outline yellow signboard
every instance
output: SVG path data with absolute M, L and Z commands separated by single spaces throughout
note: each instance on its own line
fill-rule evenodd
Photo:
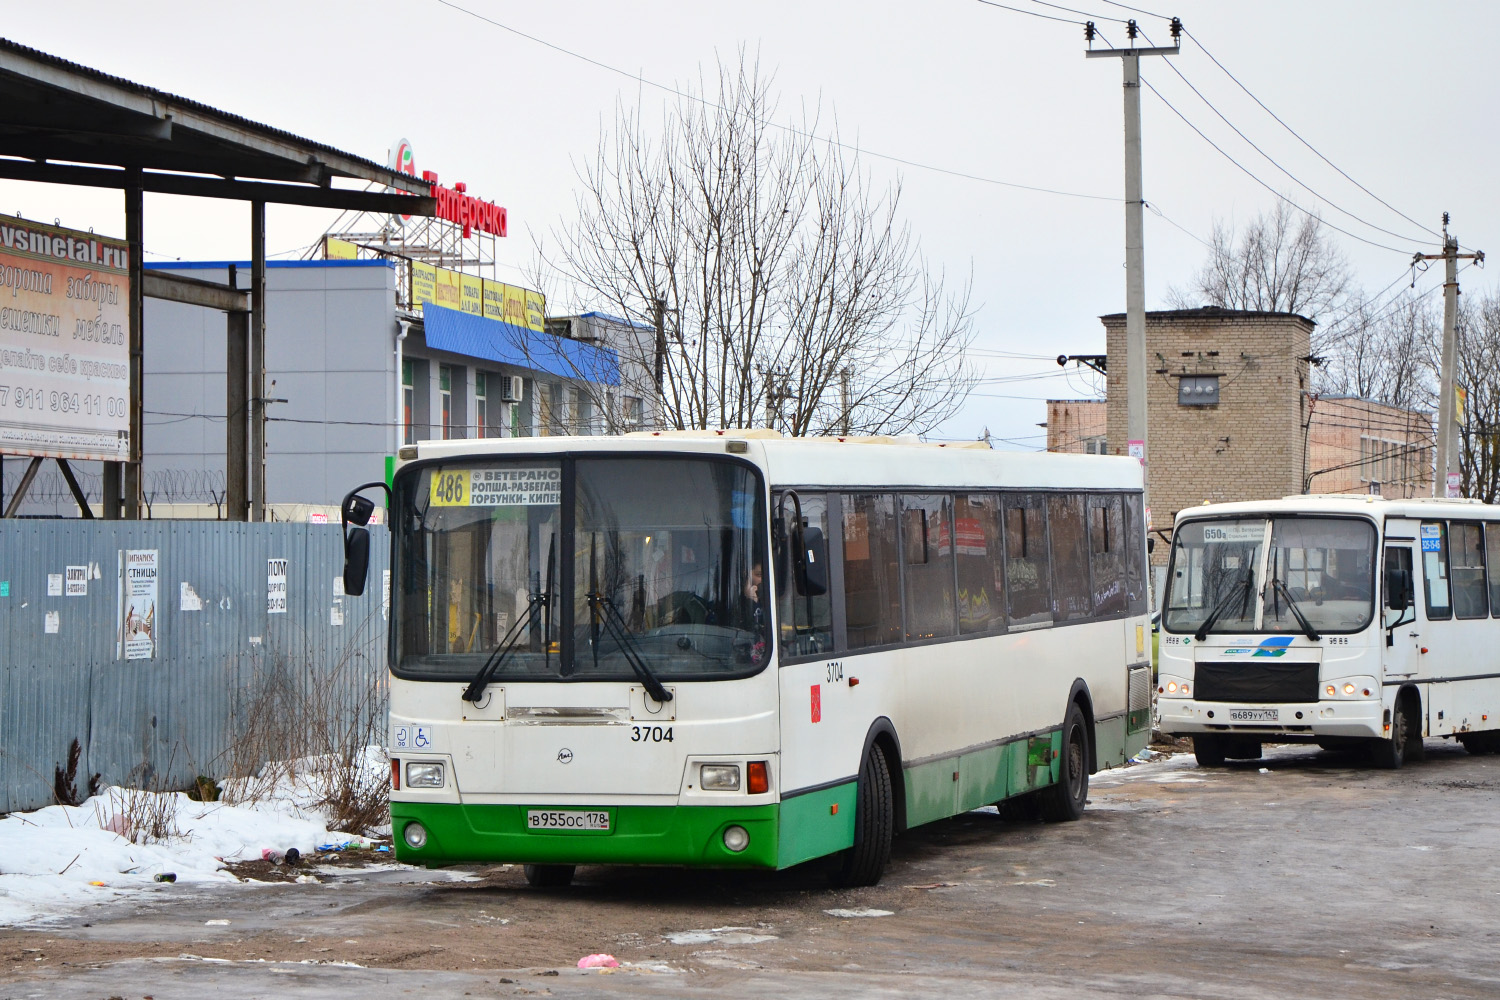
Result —
M 486 318 L 500 321 L 504 321 L 504 293 L 505 285 L 499 282 L 486 279 L 483 282 L 483 310 L 482 315 Z
M 483 315 L 482 298 L 483 281 L 479 276 L 467 274 L 460 274 L 460 288 L 461 294 L 460 307 L 463 312 L 475 315 Z
M 560 468 L 540 466 L 518 468 L 459 470 L 445 469 L 434 472 L 430 480 L 429 497 L 431 506 L 515 507 L 520 506 L 554 506 L 560 503 Z
M 504 291 L 504 310 L 503 321 L 519 327 L 526 327 L 526 290 L 517 286 L 503 285 Z
M 447 309 L 461 310 L 461 299 L 460 272 L 437 268 L 436 273 L 433 303 Z
M 430 264 L 414 261 L 411 265 L 412 299 L 413 309 L 419 309 L 422 304 L 435 301 L 435 285 L 437 268 Z
M 325 259 L 356 259 L 358 248 L 357 244 L 325 235 L 324 244 Z
M 545 323 L 545 298 L 540 292 L 526 290 L 525 294 L 526 314 L 526 325 L 534 332 L 543 332 Z

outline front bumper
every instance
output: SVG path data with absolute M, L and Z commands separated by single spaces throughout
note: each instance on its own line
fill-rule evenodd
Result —
M 1269 705 L 1203 701 L 1161 697 L 1158 701 L 1160 728 L 1164 734 L 1176 736 L 1200 733 L 1213 733 L 1274 738 L 1279 736 L 1308 738 L 1329 737 L 1384 738 L 1384 705 L 1377 699 L 1344 699 L 1305 703 Z M 1236 721 L 1231 717 L 1234 710 L 1267 709 L 1277 712 L 1277 721 Z

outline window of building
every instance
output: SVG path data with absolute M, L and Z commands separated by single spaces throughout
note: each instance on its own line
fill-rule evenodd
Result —
M 403 443 L 409 445 L 417 443 L 414 422 L 415 389 L 414 384 L 414 362 L 410 360 L 403 360 L 402 367 L 403 432 Z
M 490 427 L 488 408 L 488 379 L 486 373 L 476 372 L 474 378 L 474 405 L 476 437 L 482 438 L 494 435 L 494 428 Z
M 1093 614 L 1099 616 L 1121 614 L 1127 609 L 1126 561 L 1126 539 L 1122 504 L 1123 498 L 1119 495 L 1091 495 L 1088 499 L 1089 543 L 1089 561 L 1093 600 Z
M 902 641 L 903 631 L 895 498 L 889 494 L 855 494 L 844 496 L 842 536 L 848 648 L 855 649 L 892 644 Z
M 441 365 L 439 371 L 441 438 L 445 440 L 453 437 L 452 430 L 452 367 L 447 365 Z
M 1459 618 L 1482 618 L 1488 616 L 1487 587 L 1485 577 L 1485 556 L 1482 524 L 1454 522 L 1450 524 L 1452 600 L 1454 614 Z
M 623 422 L 625 432 L 642 431 L 644 422 L 643 411 L 643 401 L 637 397 L 625 396 L 623 400 Z
M 1106 438 L 1101 436 L 1082 439 L 1083 453 L 1093 455 L 1103 455 L 1107 454 Z
M 957 634 L 954 557 L 952 539 L 952 502 L 947 494 L 905 494 L 900 497 L 902 525 L 903 581 L 905 612 L 905 636 L 908 641 L 950 636 Z
M 1179 380 L 1179 404 L 1186 406 L 1206 406 L 1217 405 L 1219 401 L 1219 375 L 1192 375 L 1190 376 L 1181 376 Z
M 1003 543 L 998 496 L 983 494 L 960 494 L 954 501 L 955 546 L 959 632 L 965 634 L 982 633 L 1003 628 L 1005 619 Z
M 1428 619 L 1446 619 L 1452 617 L 1452 600 L 1450 594 L 1446 525 L 1441 522 L 1423 522 L 1420 526 L 1420 541 L 1422 553 L 1423 576 L 1427 615 Z
M 580 393 L 576 387 L 569 386 L 564 389 L 564 421 L 565 432 L 569 435 L 577 435 L 581 433 L 582 419 Z
M 1006 592 L 1009 606 L 1009 620 L 1012 625 L 1046 624 L 1052 620 L 1050 576 L 1045 507 L 1041 496 L 1009 495 L 1004 498 Z
M 1089 617 L 1091 613 L 1087 532 L 1085 520 L 1084 496 L 1075 494 L 1048 496 L 1048 529 L 1051 545 L 1051 561 L 1053 581 L 1053 613 L 1055 621 L 1070 621 Z

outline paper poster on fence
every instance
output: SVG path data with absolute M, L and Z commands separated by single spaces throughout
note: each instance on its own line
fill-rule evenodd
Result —
M 125 660 L 153 659 L 157 656 L 159 550 L 125 550 L 123 559 L 121 584 L 122 602 L 120 644 Z
M 270 558 L 268 561 L 267 614 L 287 614 L 287 593 L 288 560 L 284 558 Z

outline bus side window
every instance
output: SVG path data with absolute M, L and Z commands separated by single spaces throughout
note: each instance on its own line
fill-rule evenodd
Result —
M 794 571 L 790 563 L 793 553 L 779 544 L 776 556 L 779 563 L 774 574 L 777 588 L 776 594 L 782 655 L 790 657 L 817 655 L 833 650 L 830 595 L 827 591 L 818 595 L 798 595 Z M 802 514 L 807 527 L 819 529 L 824 538 L 828 538 L 828 505 L 826 496 L 799 492 Z M 791 503 L 780 505 L 779 498 L 773 510 L 783 511 L 790 520 L 794 509 Z
M 1490 522 L 1485 525 L 1486 566 L 1491 614 L 1495 617 L 1500 617 L 1500 523 Z
M 1441 522 L 1423 522 L 1420 526 L 1420 538 L 1426 611 L 1428 619 L 1437 620 L 1453 617 L 1449 582 L 1446 523 Z
M 1089 579 L 1087 531 L 1085 521 L 1084 496 L 1076 494 L 1053 495 L 1048 496 L 1048 518 L 1053 580 L 1053 616 L 1060 621 L 1088 619 L 1092 612 Z
M 843 550 L 847 645 L 850 650 L 902 642 L 903 630 L 897 524 L 894 495 L 882 494 L 848 494 L 843 497 Z
M 1477 523 L 1452 522 L 1450 527 L 1452 595 L 1453 610 L 1459 619 L 1485 618 L 1488 613 L 1485 574 L 1484 545 L 1481 533 L 1482 527 Z
M 945 494 L 901 494 L 900 499 L 902 515 L 902 541 L 904 552 L 903 585 L 906 614 L 905 637 L 908 641 L 955 635 L 957 630 L 951 499 Z
M 957 564 L 959 629 L 962 634 L 982 633 L 1004 628 L 1005 594 L 1002 549 L 1004 542 L 998 497 L 991 494 L 962 494 L 955 498 L 955 548 Z
M 1093 613 L 1097 616 L 1115 615 L 1126 611 L 1127 604 L 1125 570 L 1126 538 L 1123 525 L 1122 498 L 1118 495 L 1091 495 L 1088 500 L 1090 567 L 1093 592 Z
M 1141 494 L 1127 494 L 1124 498 L 1124 520 L 1125 532 L 1127 613 L 1133 615 L 1143 615 L 1147 613 L 1149 599 L 1146 587 L 1145 565 L 1147 561 L 1144 549 L 1146 528 Z
M 1011 494 L 1003 498 L 1006 557 L 1005 565 L 1009 620 L 1012 625 L 1048 623 L 1052 620 L 1050 591 L 1051 587 L 1044 502 L 1042 496 Z

